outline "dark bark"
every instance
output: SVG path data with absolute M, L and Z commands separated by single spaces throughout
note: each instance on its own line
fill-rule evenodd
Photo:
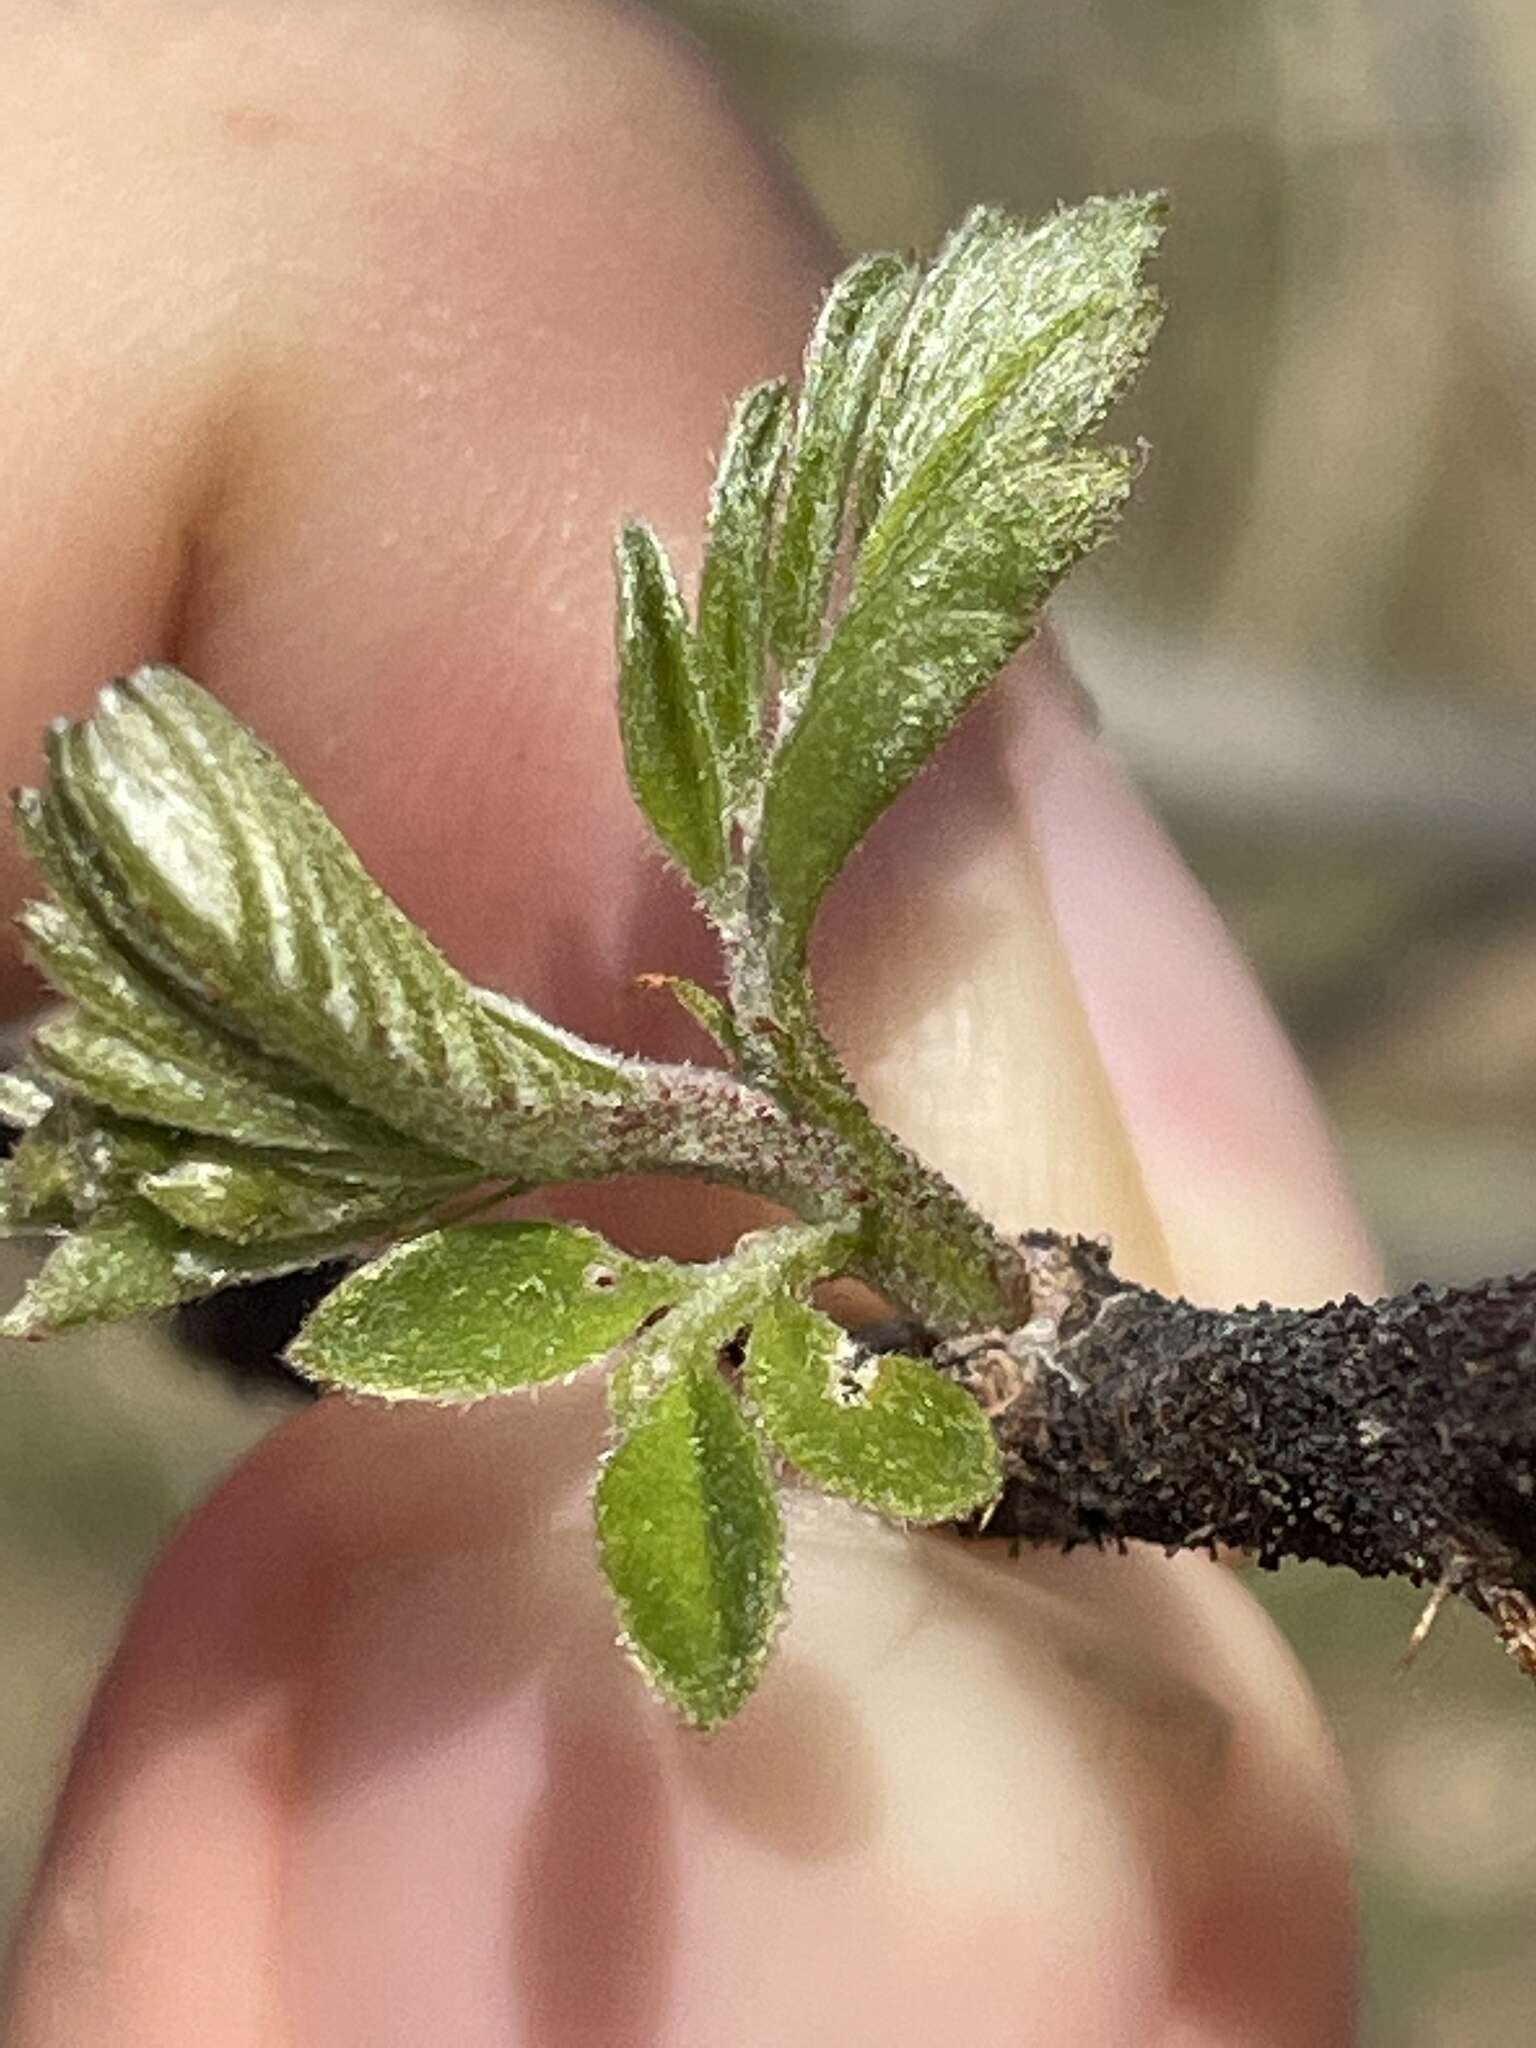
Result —
M 1005 1458 L 1007 1489 L 985 1533 L 1066 1545 L 1144 1540 L 1169 1548 L 1235 1546 L 1272 1565 L 1286 1558 L 1313 1559 L 1461 1593 L 1490 1616 L 1513 1655 L 1536 1678 L 1536 1275 L 1460 1288 L 1422 1286 L 1373 1304 L 1350 1297 L 1309 1312 L 1259 1306 L 1227 1312 L 1199 1308 L 1118 1280 L 1103 1243 L 1038 1234 L 1023 1241 L 1033 1274 L 1034 1316 L 1020 1329 L 979 1334 L 940 1346 L 935 1362 L 974 1392 L 991 1417 Z

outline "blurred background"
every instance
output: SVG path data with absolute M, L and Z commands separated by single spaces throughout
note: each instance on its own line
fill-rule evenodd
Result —
M 1500 0 L 840 0 L 674 0 L 795 164 L 850 248 L 931 243 L 974 198 L 1033 212 L 1089 191 L 1164 185 L 1177 204 L 1161 275 L 1173 316 L 1130 421 L 1156 448 L 1124 540 L 1075 580 L 1058 616 L 1115 738 L 1250 953 L 1318 1079 L 1395 1278 L 1453 1279 L 1531 1263 L 1536 1222 L 1536 576 L 1536 9 Z M 1420 1603 L 1412 1594 L 1294 1569 L 1256 1587 L 1303 1653 L 1332 1715 L 1358 1797 L 1364 1854 L 1370 2048 L 1501 2048 L 1536 2034 L 1536 1701 L 1473 1618 L 1448 1613 L 1408 1672 L 1397 1668 Z M 84 1691 L 149 1555 L 169 1525 L 291 1398 L 275 1380 L 187 1366 L 161 1336 L 114 1338 L 110 1365 L 86 1344 L 8 1359 L 0 1387 L 0 1617 L 10 1681 L 0 1694 L 0 1916 L 19 1896 Z M 239 1318 L 212 1310 L 181 1340 L 259 1360 L 272 1333 L 253 1325 L 250 1301 Z

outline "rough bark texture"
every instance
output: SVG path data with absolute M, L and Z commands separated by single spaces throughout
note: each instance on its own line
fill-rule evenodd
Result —
M 1536 1275 L 1457 1288 L 1422 1287 L 1372 1304 L 1350 1297 L 1309 1312 L 1259 1306 L 1224 1313 L 1169 1299 L 1116 1278 L 1104 1243 L 1039 1234 L 1023 1241 L 1033 1274 L 1033 1315 L 1025 1325 L 940 1345 L 935 1363 L 974 1392 L 991 1417 L 1006 1460 L 1007 1490 L 985 1533 L 1069 1545 L 1142 1539 L 1173 1549 L 1235 1545 L 1269 1566 L 1290 1557 L 1346 1565 L 1365 1575 L 1396 1575 L 1466 1596 L 1491 1617 L 1512 1654 L 1536 1678 Z

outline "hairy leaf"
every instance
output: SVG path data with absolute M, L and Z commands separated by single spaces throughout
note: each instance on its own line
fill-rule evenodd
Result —
M 714 1042 L 720 1050 L 735 1058 L 741 1051 L 742 1039 L 732 1011 L 725 1002 L 690 979 L 666 974 L 655 973 L 638 977 L 641 987 L 665 990 Z
M 356 1249 L 355 1237 L 242 1247 L 185 1232 L 149 1204 L 129 1198 L 105 1208 L 61 1241 L 28 1286 L 19 1302 L 0 1322 L 0 1336 L 38 1337 L 80 1326 L 126 1319 L 196 1298 L 231 1283 L 301 1269 Z
M 747 1349 L 746 1386 L 768 1436 L 790 1461 L 819 1486 L 893 1517 L 920 1522 L 952 1520 L 979 1511 L 996 1498 L 1002 1483 L 1001 1459 L 994 1435 L 976 1400 L 919 1360 L 865 1351 L 829 1317 L 798 1300 L 783 1296 L 767 1304 L 754 1321 Z
M 1165 207 L 1161 194 L 1093 198 L 1026 227 L 995 208 L 977 207 L 948 239 L 925 275 L 900 336 L 888 352 L 867 435 L 860 512 L 864 527 L 907 485 L 937 448 L 975 415 L 1010 409 L 1010 434 L 1019 447 L 1069 446 L 1094 427 L 1136 374 L 1158 327 L 1162 307 L 1142 273 L 1161 236 Z
M 601 1562 L 615 1594 L 626 1641 L 656 1686 L 691 1722 L 710 1728 L 736 1712 L 755 1686 L 782 1609 L 783 1534 L 770 1473 L 754 1433 L 709 1356 L 677 1373 L 647 1407 L 607 1460 L 598 1483 L 595 1504 Z
M 227 1032 L 323 1080 L 349 1103 L 421 1143 L 493 1168 L 505 1165 L 509 1119 L 626 1092 L 620 1063 L 543 1024 L 531 1011 L 473 990 L 370 879 L 333 825 L 265 748 L 209 696 L 173 670 L 147 669 L 104 692 L 96 715 L 85 724 L 56 728 L 51 739 L 53 821 L 94 876 L 91 908 L 123 953 Z
M 794 694 L 793 671 L 818 648 L 844 532 L 847 503 L 869 405 L 888 349 L 912 295 L 915 269 L 895 255 L 874 255 L 858 261 L 841 275 L 827 296 L 807 350 L 781 518 L 772 561 L 770 638 L 787 693 Z
M 547 1223 L 513 1221 L 431 1232 L 395 1248 L 344 1281 L 312 1314 L 289 1349 L 289 1361 L 311 1378 L 386 1397 L 461 1402 L 569 1376 L 622 1344 L 648 1316 L 687 1292 L 690 1268 L 631 1259 L 588 1230 Z
M 791 411 L 787 384 L 780 380 L 749 389 L 736 404 L 719 461 L 711 499 L 708 535 L 698 599 L 698 659 L 729 808 L 737 810 L 752 797 L 761 774 L 761 716 L 765 679 L 766 587 L 778 485 L 785 454 Z
M 20 919 L 32 959 L 55 988 L 74 999 L 76 1008 L 47 1020 L 33 1035 L 40 1062 L 72 1089 L 124 1115 L 141 1116 L 239 1143 L 365 1157 L 399 1173 L 441 1170 L 445 1162 L 338 1097 L 291 1062 L 277 1060 L 192 1013 L 185 1003 L 145 974 L 117 945 L 75 889 L 64 845 L 55 840 L 46 803 L 34 792 L 22 794 L 23 840 L 56 891 L 56 898 L 26 905 Z
M 978 214 L 947 245 L 916 298 L 900 338 L 891 345 L 870 439 L 864 511 L 869 525 L 855 559 L 850 598 L 803 691 L 796 718 L 771 763 L 756 854 L 757 867 L 781 920 L 774 942 L 782 968 L 798 963 L 821 894 L 875 818 L 906 785 L 1033 627 L 1051 588 L 1108 533 L 1130 489 L 1137 459 L 1127 451 L 1078 446 L 1077 439 L 1134 373 L 1156 324 L 1157 299 L 1139 283 L 1139 267 L 1157 236 L 1152 203 L 1126 200 L 1059 215 L 1030 235 L 990 212 Z
M 298 1165 L 279 1163 L 257 1155 L 222 1157 L 193 1152 L 153 1172 L 143 1173 L 135 1183 L 139 1194 L 184 1228 L 244 1245 L 296 1238 L 330 1237 L 351 1232 L 374 1234 L 422 1217 L 469 1184 L 462 1180 L 430 1184 L 404 1181 L 344 1181 Z
M 1042 462 L 1022 480 L 1004 452 L 994 449 L 979 457 L 970 481 L 972 527 L 961 528 L 962 505 L 949 497 L 912 507 L 912 524 L 878 576 L 860 584 L 818 668 L 801 715 L 775 759 L 768 782 L 758 854 L 781 920 L 775 941 L 784 962 L 798 962 L 823 892 L 874 820 L 907 784 L 1031 630 L 1038 608 L 1058 579 L 1105 535 L 1131 487 L 1135 459 L 1121 451 L 1088 450 Z
M 702 668 L 675 578 L 660 542 L 648 526 L 632 521 L 621 532 L 617 548 L 619 721 L 628 778 L 637 801 L 659 839 L 699 889 L 708 892 L 724 875 L 729 852 L 719 750 Z
M 80 1176 L 75 1123 L 68 1110 L 54 1109 L 23 1135 L 0 1168 L 3 1177 L 5 1218 L 8 1225 L 33 1227 L 38 1230 L 70 1222 L 75 1214 Z

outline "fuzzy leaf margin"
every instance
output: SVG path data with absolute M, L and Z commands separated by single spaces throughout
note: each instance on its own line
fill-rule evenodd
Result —
M 670 1262 L 634 1260 L 585 1228 L 518 1220 L 427 1232 L 391 1249 L 346 1279 L 313 1311 L 288 1349 L 287 1361 L 307 1377 L 354 1392 L 388 1398 L 460 1403 L 563 1379 L 605 1358 L 658 1310 L 676 1301 L 689 1287 L 689 1269 Z
M 782 1526 L 772 1476 L 758 1438 L 708 1353 L 676 1371 L 630 1427 L 603 1465 L 594 1500 L 601 1563 L 616 1600 L 626 1643 L 656 1688 L 693 1724 L 710 1729 L 734 1714 L 754 1690 L 782 1614 L 784 1551 Z
M 921 1360 L 866 1351 L 836 1323 L 808 1304 L 786 1296 L 768 1303 L 754 1321 L 746 1351 L 745 1388 L 765 1432 L 778 1450 L 815 1485 L 886 1516 L 924 1524 L 960 1519 L 982 1511 L 996 1499 L 1002 1486 L 1001 1458 L 994 1434 L 974 1399 Z

